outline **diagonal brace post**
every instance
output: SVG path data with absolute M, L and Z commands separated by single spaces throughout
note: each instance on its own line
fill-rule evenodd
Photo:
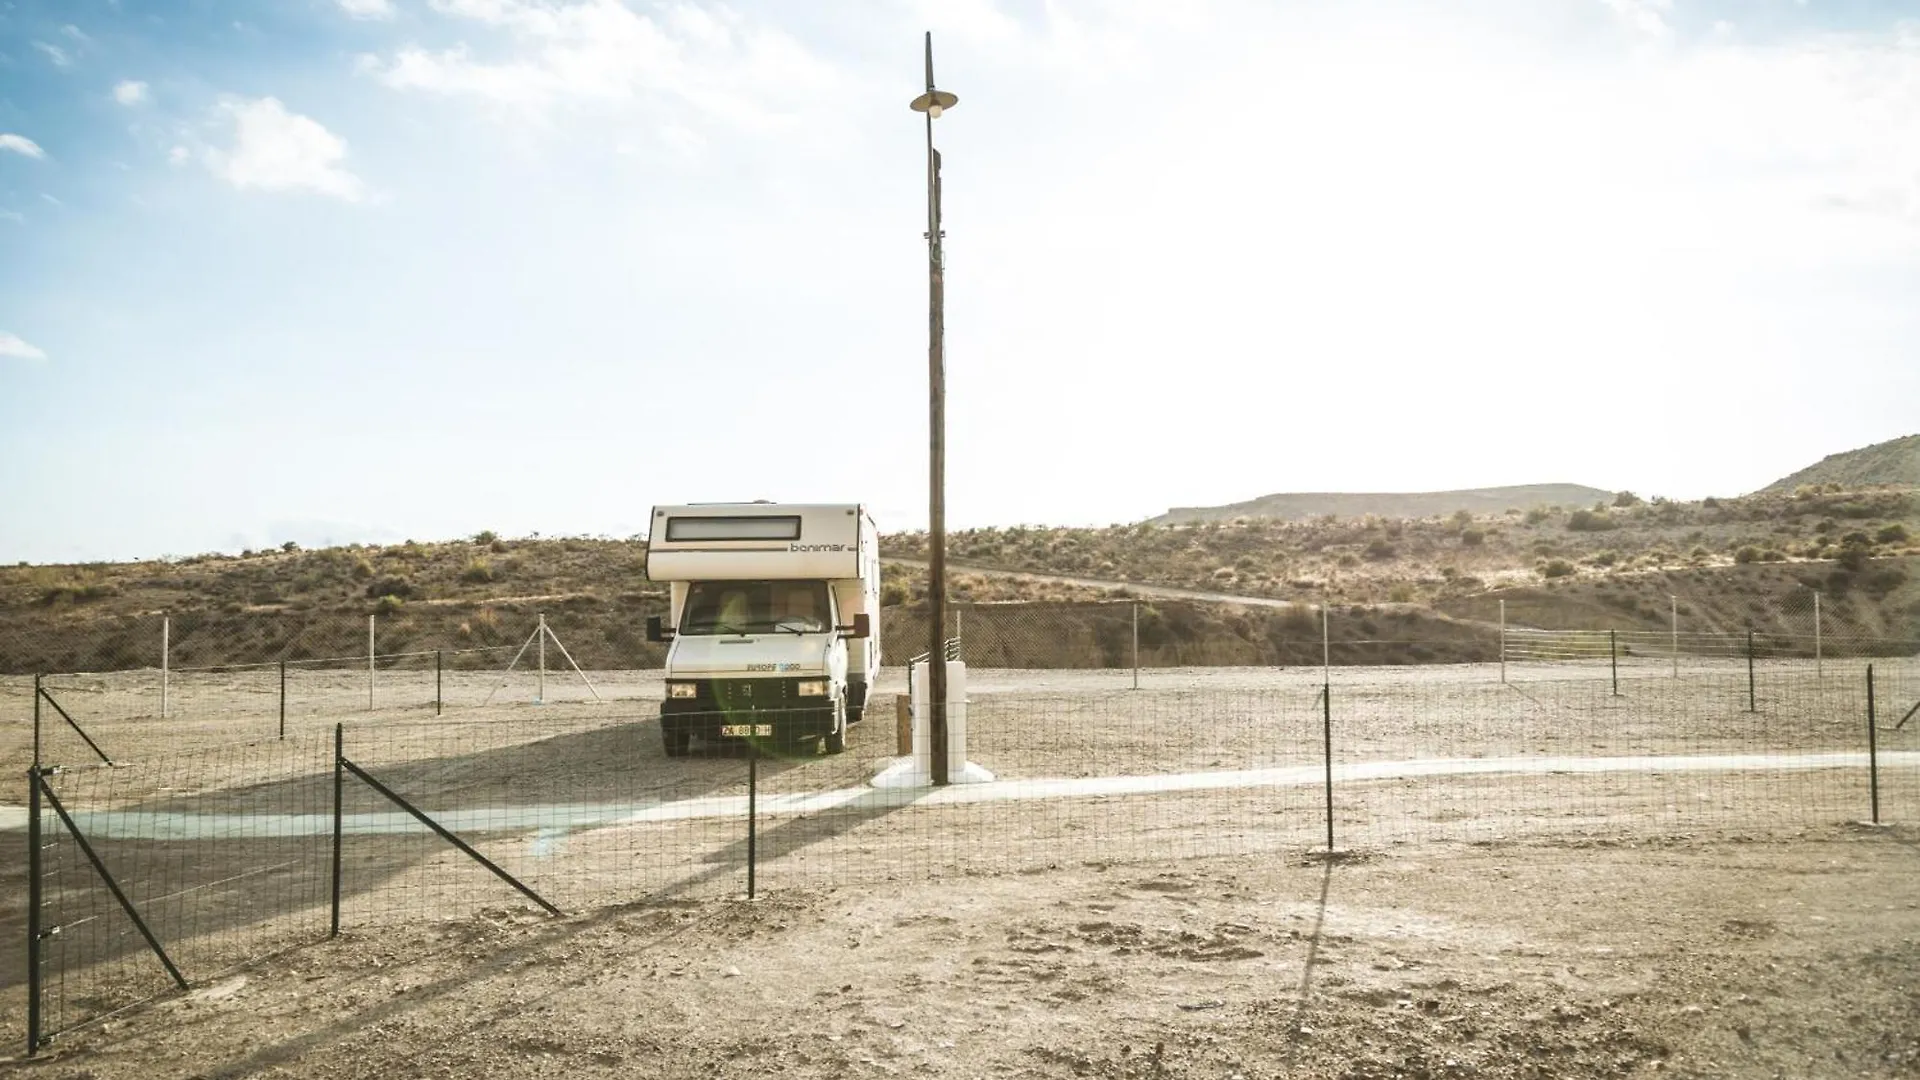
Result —
M 551 914 L 559 917 L 563 912 L 505 870 L 494 863 L 462 839 L 348 759 L 341 757 L 339 764 L 468 856 Z
M 1915 713 L 1920 713 L 1920 701 L 1917 701 L 1914 706 L 1905 713 L 1899 722 L 1894 725 L 1894 730 L 1899 730 L 1903 729 L 1907 722 L 1914 717 Z
M 57 713 L 72 727 L 103 762 L 111 766 L 115 763 L 92 739 L 84 730 L 45 689 L 41 688 L 38 692 L 43 699 L 54 708 Z
M 117 881 L 42 776 L 36 773 L 35 780 L 48 804 L 52 807 L 89 861 L 108 887 L 111 893 L 157 956 L 176 985 L 183 990 L 187 989 L 187 981 L 169 956 L 136 907 L 126 895 Z

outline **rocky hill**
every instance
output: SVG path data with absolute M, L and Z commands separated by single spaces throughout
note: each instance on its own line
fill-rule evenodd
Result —
M 1790 494 L 1802 488 L 1835 485 L 1843 489 L 1857 489 L 1888 486 L 1897 487 L 1920 487 L 1920 434 L 1915 434 L 1828 456 L 1816 463 L 1778 480 L 1762 489 L 1762 493 Z
M 1176 525 L 1250 518 L 1301 521 L 1324 516 L 1411 519 L 1451 515 L 1459 511 L 1474 515 L 1497 515 L 1511 509 L 1523 511 L 1540 507 L 1583 507 L 1614 499 L 1616 493 L 1580 485 L 1564 484 L 1541 484 L 1415 493 L 1281 493 L 1221 506 L 1175 508 L 1147 522 L 1153 525 Z

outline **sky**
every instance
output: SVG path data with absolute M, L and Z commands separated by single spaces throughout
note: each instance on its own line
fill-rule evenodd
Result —
M 637 535 L 655 503 L 740 500 L 866 502 L 886 532 L 926 525 L 928 409 L 925 124 L 906 104 L 923 89 L 922 32 L 933 31 L 938 83 L 960 99 L 933 127 L 945 164 L 948 526 L 1113 523 L 1283 491 L 1405 491 L 1560 481 L 1683 498 L 1750 491 L 1828 454 L 1920 430 L 1920 0 L 861 0 L 680 0 L 0 0 L 0 561 L 62 562 L 472 535 Z

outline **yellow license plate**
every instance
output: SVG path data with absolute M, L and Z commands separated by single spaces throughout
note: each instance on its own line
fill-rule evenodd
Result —
M 727 724 L 721 726 L 720 732 L 723 737 L 771 737 L 773 733 L 773 724 Z

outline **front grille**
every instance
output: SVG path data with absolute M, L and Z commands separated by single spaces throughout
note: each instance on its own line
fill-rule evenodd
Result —
M 716 679 L 711 682 L 714 704 L 723 709 L 752 709 L 759 710 L 792 708 L 800 705 L 794 678 L 761 678 L 757 679 Z

